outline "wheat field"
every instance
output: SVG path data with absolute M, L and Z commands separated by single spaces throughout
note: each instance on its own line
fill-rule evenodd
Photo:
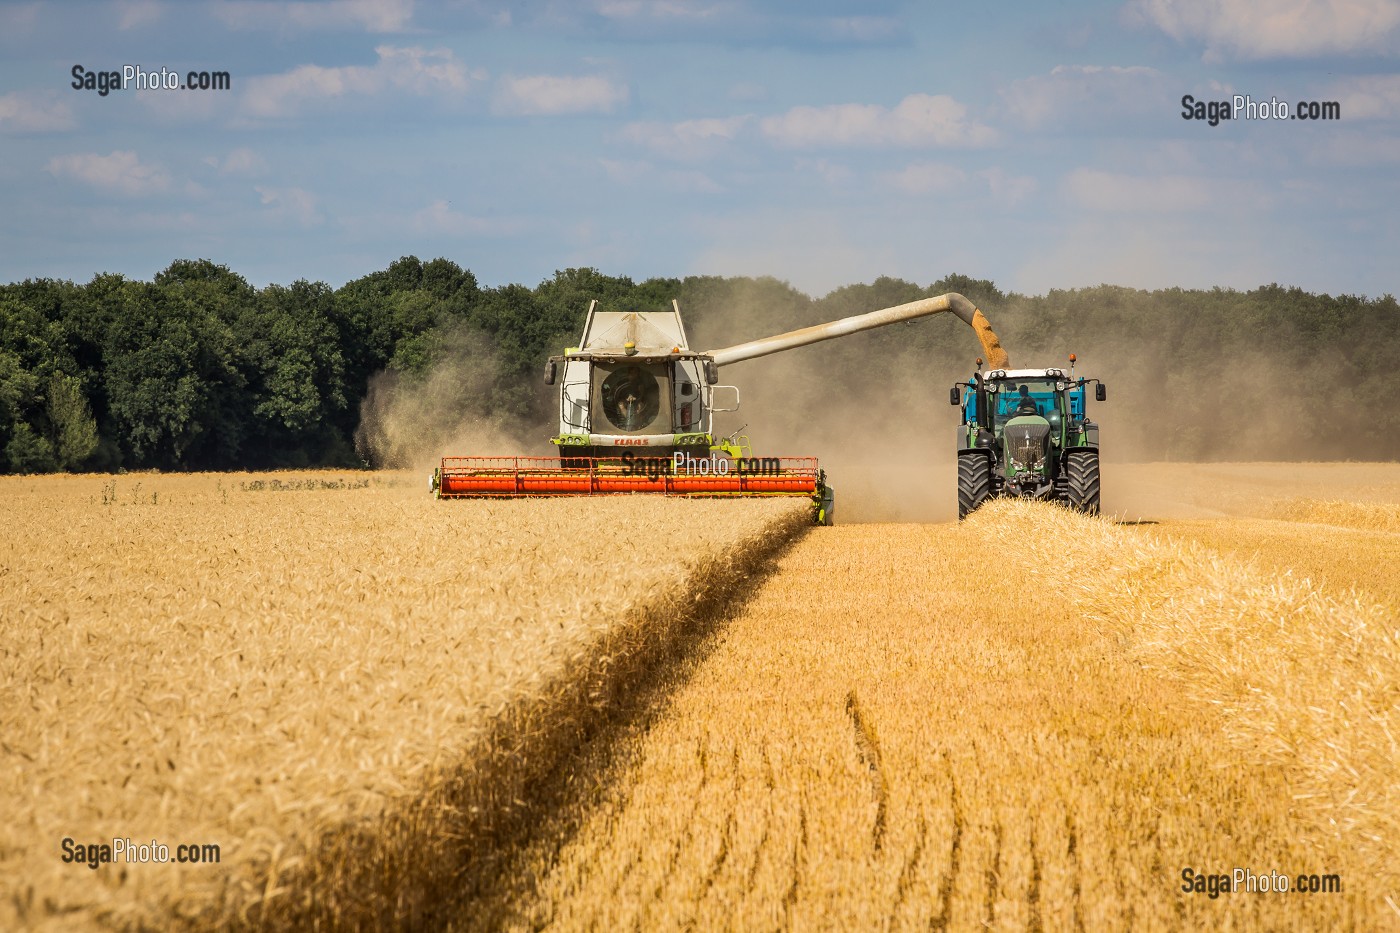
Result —
M 690 623 L 697 603 L 718 596 L 808 521 L 806 502 L 665 500 L 438 502 L 408 476 L 310 475 L 61 477 L 0 480 L 0 737 L 0 791 L 8 818 L 0 823 L 0 927 L 194 926 L 416 925 L 429 917 L 443 885 L 470 867 L 462 846 L 482 847 L 510 831 L 519 789 L 552 763 L 617 691 Z M 218 864 L 79 864 L 62 862 L 64 837 L 82 845 L 110 841 L 217 844 Z
M 1400 466 L 1351 464 L 1106 466 L 1106 517 L 1093 519 L 1041 504 L 996 501 L 962 524 L 870 524 L 808 529 L 805 502 L 677 502 L 642 497 L 588 501 L 434 502 L 414 479 L 396 474 L 20 478 L 0 483 L 0 786 L 14 816 L 0 827 L 0 927 L 497 929 L 1372 930 L 1400 927 L 1400 631 Z M 60 861 L 61 838 L 219 842 L 220 864 L 81 867 Z M 1290 881 L 1291 893 L 1182 891 L 1184 869 L 1195 879 L 1240 871 Z M 1299 893 L 1298 878 L 1337 881 L 1340 891 Z

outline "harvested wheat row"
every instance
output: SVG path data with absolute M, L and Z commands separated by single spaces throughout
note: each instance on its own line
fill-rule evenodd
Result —
M 0 480 L 0 518 L 9 532 L 0 545 L 0 786 L 10 819 L 0 826 L 0 928 L 257 924 L 411 925 L 431 913 L 436 890 L 471 857 L 473 842 L 490 844 L 519 825 L 520 793 L 610 700 L 695 614 L 695 601 L 718 594 L 806 524 L 806 502 L 644 499 L 436 503 L 412 481 L 378 475 L 367 484 L 307 473 L 277 478 L 193 476 Z M 122 840 L 219 844 L 219 864 L 102 864 L 96 871 L 60 860 L 65 836 L 83 844 Z
M 1342 500 L 1288 499 L 1277 502 L 1270 511 L 1270 517 L 1285 521 L 1322 524 L 1379 532 L 1400 533 L 1400 505 L 1389 503 L 1361 503 Z
M 1011 502 L 998 504 L 987 518 L 1014 521 L 1025 531 L 1026 566 L 1031 577 L 1067 586 L 1085 617 L 1124 641 L 1144 663 L 1180 678 L 1198 701 L 1217 705 L 1225 714 L 1225 728 L 1240 752 L 1287 768 L 1296 784 L 1295 798 L 1304 812 L 1344 847 L 1362 853 L 1379 890 L 1394 892 L 1400 877 L 1400 744 L 1400 622 L 1386 605 L 1354 590 L 1320 591 L 1308 578 L 1270 574 L 1246 559 L 1225 556 L 1193 542 L 1164 540 L 1057 510 L 1043 510 Z M 1072 577 L 1043 570 L 1057 560 L 1076 568 Z M 1360 515 L 1387 514 L 1395 507 L 1357 505 Z M 978 525 L 988 546 L 1000 537 L 990 522 Z M 1293 544 L 1306 550 L 1311 534 L 1300 526 Z
M 1343 462 L 1319 463 L 1177 463 L 1114 463 L 1105 468 L 1105 501 L 1114 512 L 1127 518 L 1286 517 L 1276 511 L 1290 502 L 1336 500 L 1363 506 L 1371 503 L 1395 505 L 1400 499 L 1400 463 L 1365 463 Z M 1326 521 L 1321 518 L 1300 520 Z
M 1192 540 L 1216 552 L 1241 558 L 1274 578 L 1295 578 L 1338 599 L 1379 603 L 1400 619 L 1400 574 L 1389 569 L 1400 566 L 1400 533 L 1374 531 L 1340 525 L 1305 524 L 1271 519 L 1234 519 L 1226 521 L 1212 520 L 1166 521 L 1145 529 L 1154 537 Z

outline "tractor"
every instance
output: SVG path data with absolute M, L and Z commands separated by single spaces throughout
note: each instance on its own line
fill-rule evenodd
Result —
M 949 403 L 962 409 L 962 423 L 957 426 L 958 462 L 958 515 L 961 520 L 992 497 L 1006 496 L 1053 501 L 1092 515 L 1100 511 L 1099 425 L 1090 420 L 1086 412 L 1087 386 L 1093 383 L 1096 402 L 1106 401 L 1106 387 L 1100 380 L 1074 376 L 1075 354 L 1070 354 L 1070 372 L 1058 368 L 981 370 L 981 359 L 971 381 L 952 386 Z

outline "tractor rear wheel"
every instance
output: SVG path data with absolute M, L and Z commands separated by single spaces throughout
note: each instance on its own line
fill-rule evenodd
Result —
M 981 505 L 990 496 L 992 483 L 991 470 L 991 459 L 987 452 L 979 450 L 959 452 L 958 459 L 958 514 L 960 521 Z
M 1100 510 L 1100 470 L 1098 453 L 1094 450 L 1072 450 L 1065 453 L 1064 466 L 1066 495 L 1065 502 L 1072 508 L 1090 515 L 1097 515 Z

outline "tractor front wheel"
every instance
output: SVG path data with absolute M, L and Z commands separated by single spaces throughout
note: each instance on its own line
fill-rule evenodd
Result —
M 1094 450 L 1071 450 L 1066 453 L 1064 461 L 1065 481 L 1065 502 L 1072 508 L 1090 515 L 1097 515 L 1100 510 L 1100 470 L 1098 453 Z
M 959 452 L 958 459 L 958 514 L 960 521 L 981 505 L 990 496 L 992 483 L 991 468 L 991 459 L 987 452 L 979 450 Z

